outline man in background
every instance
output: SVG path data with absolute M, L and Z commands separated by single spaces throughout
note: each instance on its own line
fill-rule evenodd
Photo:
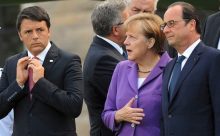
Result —
M 209 46 L 212 47 L 219 49 L 220 49 L 220 11 L 217 12 L 209 16 L 208 17 L 205 23 L 205 25 L 202 40 L 203 38 L 204 43 Z
M 8 58 L 6 61 L 2 74 L 0 85 L 0 118 L 5 117 L 13 108 L 14 112 L 14 117 L 13 136 L 48 136 L 52 135 L 63 136 L 76 136 L 75 119 L 80 114 L 82 107 L 82 93 L 81 93 L 83 86 L 80 58 L 76 55 L 68 53 L 58 48 L 54 43 L 50 41 L 50 18 L 47 12 L 43 8 L 36 6 L 24 8 L 18 15 L 16 27 L 17 25 L 18 34 L 26 49 L 22 52 Z
M 85 86 L 84 91 L 84 96 L 86 104 L 88 109 L 90 122 L 90 136 L 114 136 L 114 133 L 106 127 L 103 123 L 101 118 L 101 114 L 104 108 L 104 104 L 106 99 L 106 97 L 113 72 L 118 62 L 126 59 L 127 56 L 122 47 L 125 39 L 125 32 L 123 26 L 124 21 L 126 20 L 128 15 L 126 11 L 126 6 L 123 1 L 117 0 L 119 1 L 108 1 L 100 3 L 93 11 L 91 16 L 91 20 L 94 32 L 96 33 L 91 44 L 86 57 L 83 68 L 84 86 Z
M 129 15 L 130 16 L 140 13 L 155 13 L 157 9 L 157 6 L 158 0 L 126 0 L 127 2 L 128 11 Z

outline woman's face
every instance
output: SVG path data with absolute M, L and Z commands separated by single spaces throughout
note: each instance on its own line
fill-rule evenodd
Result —
M 128 26 L 126 33 L 126 38 L 124 42 L 128 55 L 128 59 L 134 61 L 144 58 L 144 57 L 147 53 L 149 50 L 149 42 L 148 40 L 141 30 L 141 28 L 139 24 L 132 24 Z

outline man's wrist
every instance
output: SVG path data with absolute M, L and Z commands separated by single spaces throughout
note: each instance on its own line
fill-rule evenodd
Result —
M 24 84 L 22 84 L 17 81 L 18 86 L 22 89 L 24 88 Z

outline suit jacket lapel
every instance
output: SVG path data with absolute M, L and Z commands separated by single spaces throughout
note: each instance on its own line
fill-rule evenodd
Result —
M 135 63 L 131 62 L 130 63 L 128 66 L 128 80 L 129 84 L 134 91 L 136 92 L 137 90 L 137 77 L 138 79 L 137 74 L 137 65 Z
M 214 40 L 214 45 L 212 45 L 216 47 L 214 48 L 218 48 L 218 44 L 220 36 L 220 27 L 217 31 L 217 33 Z
M 43 63 L 43 66 L 45 70 L 45 75 L 43 76 L 47 78 L 50 74 L 51 71 L 54 71 L 50 69 L 52 69 L 52 67 L 55 63 L 58 57 L 58 49 L 55 45 L 55 44 L 51 42 L 51 46 L 52 45 L 47 54 Z M 32 98 L 32 102 L 30 106 L 31 107 L 32 107 L 36 100 L 33 96 Z M 31 108 L 30 109 L 31 111 Z
M 149 83 L 160 75 L 161 75 L 161 74 L 163 71 L 165 67 L 170 60 L 170 59 L 167 53 L 164 53 L 161 57 L 157 64 L 156 65 L 153 69 L 149 76 L 148 76 L 140 88 L 144 86 L 148 83 Z
M 52 43 L 51 45 L 52 45 L 50 49 L 47 54 L 43 63 L 43 66 L 45 70 L 45 77 L 49 77 L 47 76 L 51 74 L 49 73 L 53 70 L 51 70 L 52 67 L 55 63 L 58 57 L 58 49 L 55 45 L 55 44 Z
M 169 103 L 170 98 L 169 97 L 169 83 L 172 72 L 172 70 L 175 64 L 177 57 L 175 57 L 167 66 L 165 70 L 165 73 L 163 79 L 163 92 L 161 92 L 165 95 L 163 95 L 164 97 L 164 101 L 165 99 L 166 103 Z
M 199 59 L 199 54 L 200 54 L 202 50 L 201 46 L 202 48 L 201 43 L 202 45 L 201 41 L 200 43 L 194 50 L 188 59 L 182 70 L 179 78 L 176 84 L 172 97 L 170 99 L 170 103 L 172 103 L 172 102 L 178 93 L 179 89 L 187 76 L 188 76 L 191 71 L 198 61 Z
M 125 60 L 125 58 L 121 55 L 123 54 L 120 54 L 118 50 L 115 49 L 111 44 L 100 38 L 96 36 L 93 38 L 93 42 L 96 43 L 92 45 L 97 46 L 103 46 L 103 47 L 108 49 L 109 50 L 115 55 L 119 58 L 121 59 L 119 60 Z

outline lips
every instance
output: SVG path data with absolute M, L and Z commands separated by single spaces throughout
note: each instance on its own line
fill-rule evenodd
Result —
M 126 50 L 128 54 L 129 53 L 133 51 L 129 49 L 128 49 Z
M 33 46 L 36 46 L 42 44 L 40 43 L 32 43 Z
M 174 36 L 166 36 L 167 39 L 169 39 L 173 37 Z

